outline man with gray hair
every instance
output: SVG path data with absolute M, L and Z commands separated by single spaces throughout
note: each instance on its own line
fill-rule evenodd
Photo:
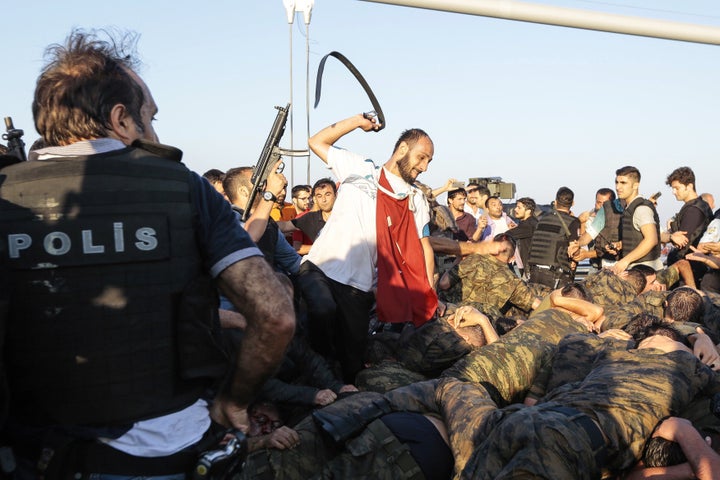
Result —
M 133 36 L 116 39 L 75 29 L 63 45 L 53 45 L 46 51 L 50 60 L 38 78 L 32 107 L 36 126 L 45 143 L 36 160 L 6 167 L 0 193 L 0 237 L 6 241 L 0 250 L 0 277 L 4 283 L 0 300 L 0 352 L 8 378 L 10 413 L 1 438 L 8 439 L 18 458 L 17 478 L 68 478 L 98 474 L 116 478 L 162 476 L 167 479 L 185 478 L 197 461 L 199 450 L 212 446 L 217 424 L 243 429 L 247 423 L 246 408 L 259 386 L 277 368 L 295 329 L 292 300 L 234 216 L 229 204 L 209 183 L 180 163 L 182 151 L 159 143 L 152 124 L 157 108 L 149 89 L 136 72 Z M 234 359 L 223 349 L 217 314 L 217 286 L 247 319 L 245 335 Z M 212 405 L 208 392 L 218 392 Z M 273 302 L 266 302 L 268 292 L 273 292 Z

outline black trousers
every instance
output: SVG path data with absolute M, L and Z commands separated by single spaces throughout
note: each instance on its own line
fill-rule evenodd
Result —
M 342 369 L 343 381 L 347 383 L 354 383 L 356 374 L 363 368 L 363 361 L 367 340 L 370 312 L 374 302 L 374 293 L 363 291 L 328 278 L 320 269 L 309 261 L 304 261 L 298 275 L 298 281 L 308 308 L 308 336 L 312 348 L 322 355 L 338 361 Z

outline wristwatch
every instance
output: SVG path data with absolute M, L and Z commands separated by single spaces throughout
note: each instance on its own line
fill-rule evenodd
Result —
M 267 201 L 275 203 L 277 200 L 277 198 L 272 192 L 268 191 L 264 191 L 262 195 L 262 198 Z

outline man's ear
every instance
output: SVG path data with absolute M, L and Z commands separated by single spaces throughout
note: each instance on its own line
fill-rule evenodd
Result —
M 250 189 L 246 186 L 240 185 L 237 189 L 237 193 L 236 198 L 241 199 L 245 202 L 247 202 L 249 198 L 250 194 Z M 240 207 L 244 208 L 244 204 Z
M 397 154 L 401 157 L 405 155 L 406 155 L 409 150 L 408 144 L 404 141 L 403 142 L 402 141 L 398 147 Z
M 137 127 L 132 117 L 129 113 L 124 104 L 115 104 L 111 110 L 109 120 L 111 132 L 108 132 L 110 136 L 119 140 L 128 146 L 137 136 Z

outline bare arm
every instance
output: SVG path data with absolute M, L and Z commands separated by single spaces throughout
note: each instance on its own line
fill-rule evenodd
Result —
M 557 289 L 550 293 L 550 299 L 552 307 L 559 307 L 575 314 L 583 317 L 589 322 L 593 323 L 598 320 L 603 316 L 604 311 L 603 307 L 578 298 L 566 297 L 562 296 L 561 290 Z
M 697 479 L 702 480 L 708 480 L 717 479 L 720 475 L 720 457 L 702 437 L 692 425 L 689 420 L 676 417 L 670 417 L 662 422 L 653 435 L 658 436 L 678 443 L 686 457 Z
M 222 291 L 245 318 L 247 324 L 236 361 L 234 373 L 225 392 L 221 393 L 213 409 L 213 418 L 224 425 L 232 425 L 238 428 L 244 427 L 245 409 L 259 387 L 274 371 L 281 361 L 295 330 L 295 320 L 292 300 L 289 293 L 276 277 L 271 268 L 262 257 L 251 257 L 233 264 L 222 272 L 219 277 L 219 285 Z M 274 301 L 266 301 L 270 293 Z
M 716 254 L 720 254 L 720 242 L 708 242 L 704 243 L 700 243 L 698 246 L 699 249 L 705 253 Z
M 655 224 L 650 223 L 642 226 L 640 230 L 643 236 L 643 239 L 633 251 L 624 254 L 623 258 L 618 261 L 612 269 L 616 273 L 620 273 L 628 268 L 627 267 L 650 252 L 654 246 L 658 244 L 659 240 L 656 229 Z
M 690 246 L 693 253 L 686 255 L 686 259 L 700 262 L 705 264 L 712 269 L 720 269 L 720 257 L 715 256 L 704 253 L 697 248 Z
M 434 287 L 434 274 L 435 266 L 434 253 L 432 248 L 430 244 L 429 237 L 424 237 L 420 239 L 423 251 L 425 263 L 427 278 L 430 286 Z
M 641 465 L 635 468 L 622 478 L 626 480 L 640 480 L 644 479 L 661 480 L 692 480 L 696 478 L 690 465 L 686 462 L 684 463 L 668 467 L 644 467 Z
M 266 229 L 274 203 L 260 198 L 259 203 L 245 223 L 244 227 L 254 242 L 258 242 L 264 233 Z M 282 162 L 280 159 L 275 165 L 267 178 L 267 182 L 265 187 L 265 191 L 269 191 L 277 197 L 282 190 L 286 188 L 287 182 L 285 176 L 281 173 L 277 173 L 278 168 Z M 252 206 L 247 207 L 252 209 Z
M 308 142 L 310 148 L 323 162 L 327 163 L 327 157 L 330 147 L 336 143 L 341 137 L 358 128 L 367 131 L 376 130 L 379 125 L 375 122 L 375 118 L 367 119 L 362 114 L 358 114 L 335 123 L 325 128 L 311 137 Z
M 486 344 L 490 344 L 495 342 L 499 340 L 499 336 L 490 321 L 486 316 L 484 320 L 485 321 L 481 321 L 480 326 L 482 330 L 486 340 Z
M 459 242 L 455 240 L 443 237 L 436 237 L 432 236 L 428 239 L 434 252 L 452 255 L 460 255 L 464 256 L 475 253 L 480 254 L 487 254 L 496 255 L 502 250 L 502 244 L 498 242 L 483 242 L 477 243 L 463 242 Z
M 457 180 L 453 178 L 451 178 L 447 180 L 448 181 L 444 185 L 435 189 L 433 189 L 431 193 L 433 198 L 435 198 L 441 194 L 446 192 L 452 189 L 453 188 L 453 184 L 457 182 Z

